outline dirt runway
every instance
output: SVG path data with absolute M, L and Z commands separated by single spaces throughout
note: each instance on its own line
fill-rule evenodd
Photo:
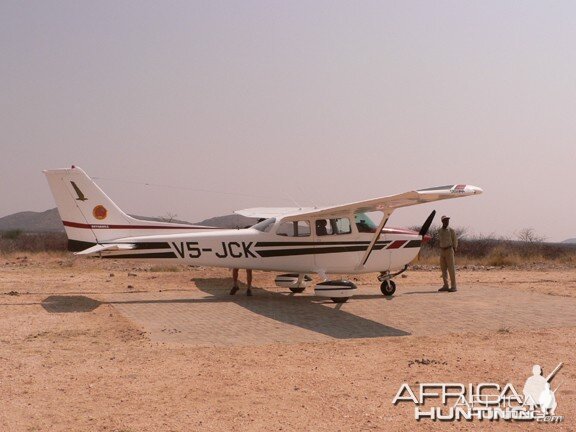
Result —
M 391 402 L 402 383 L 442 382 L 465 383 L 512 383 L 520 390 L 535 363 L 541 364 L 546 374 L 561 361 L 565 365 L 554 379 L 554 386 L 563 383 L 557 392 L 557 414 L 564 416 L 562 424 L 544 425 L 551 430 L 575 430 L 576 403 L 574 358 L 576 353 L 576 271 L 571 269 L 523 270 L 461 270 L 459 293 L 436 293 L 440 279 L 437 271 L 412 271 L 399 280 L 396 296 L 388 300 L 380 294 L 374 275 L 349 277 L 359 285 L 359 294 L 344 305 L 336 305 L 307 293 L 297 296 L 274 286 L 274 274 L 256 272 L 254 297 L 228 296 L 231 281 L 227 270 L 158 267 L 132 262 L 115 262 L 45 255 L 31 255 L 26 258 L 15 256 L 1 259 L 0 284 L 0 429 L 8 431 L 105 431 L 274 430 L 539 430 L 544 426 L 534 422 L 439 422 L 414 420 L 414 405 Z

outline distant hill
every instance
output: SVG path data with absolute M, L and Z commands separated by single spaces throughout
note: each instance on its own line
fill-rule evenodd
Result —
M 0 218 L 0 231 L 20 230 L 26 232 L 63 232 L 64 228 L 57 210 L 58 209 L 54 208 L 43 212 L 37 212 L 27 211 L 17 213 Z M 194 224 L 221 228 L 243 228 L 255 224 L 257 219 L 232 214 L 223 216 L 214 217 Z M 133 216 L 138 219 L 153 221 L 166 221 L 165 219 L 155 217 Z M 176 220 L 172 220 L 173 223 L 190 224 L 190 222 Z
M 202 225 L 215 227 L 222 228 L 244 228 L 248 226 L 251 226 L 257 223 L 258 219 L 254 218 L 250 218 L 243 216 L 235 214 L 220 216 L 207 219 L 200 222 L 196 223 L 196 225 Z
M 568 239 L 563 241 L 562 243 L 576 243 L 576 238 L 571 238 L 573 239 Z
M 0 231 L 20 230 L 26 232 L 63 232 L 64 228 L 56 208 L 41 212 L 26 211 L 17 213 L 0 218 Z

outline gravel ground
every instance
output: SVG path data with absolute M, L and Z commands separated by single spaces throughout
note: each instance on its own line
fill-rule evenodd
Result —
M 246 430 L 268 431 L 313 430 L 317 431 L 382 430 L 542 430 L 575 430 L 576 407 L 575 326 L 559 328 L 485 331 L 433 336 L 406 336 L 340 340 L 328 342 L 217 347 L 205 347 L 153 341 L 148 333 L 122 316 L 114 306 L 97 301 L 115 293 L 199 290 L 191 280 L 220 279 L 230 276 L 226 269 L 162 267 L 145 264 L 74 258 L 64 255 L 37 255 L 0 257 L 0 431 L 139 431 Z M 564 415 L 563 423 L 551 425 L 522 422 L 448 422 L 414 421 L 412 404 L 391 404 L 401 384 L 425 382 L 512 382 L 520 391 L 536 360 L 547 372 L 560 362 L 565 362 L 554 383 L 563 383 L 556 395 L 559 415 Z M 576 297 L 576 270 L 548 268 L 536 270 L 463 269 L 459 273 L 460 286 L 490 286 L 555 296 Z M 420 269 L 398 279 L 403 289 L 440 286 L 438 270 Z M 45 307 L 49 296 L 68 296 L 72 310 L 62 314 Z M 273 289 L 273 274 L 255 272 L 255 284 L 266 289 Z M 376 285 L 374 275 L 350 276 L 360 286 Z M 426 320 L 424 311 L 416 320 Z

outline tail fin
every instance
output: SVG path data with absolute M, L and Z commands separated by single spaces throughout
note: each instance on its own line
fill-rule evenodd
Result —
M 105 243 L 122 238 L 140 236 L 189 232 L 199 229 L 212 229 L 209 227 L 140 220 L 132 217 L 123 212 L 93 181 L 81 168 L 73 166 L 67 169 L 48 170 L 44 171 L 56 203 L 69 240 L 68 249 L 72 251 L 79 251 L 93 246 L 98 243 Z

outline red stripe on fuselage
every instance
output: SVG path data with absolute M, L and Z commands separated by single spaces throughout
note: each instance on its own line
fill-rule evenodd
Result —
M 402 240 L 398 240 L 393 242 L 386 248 L 389 249 L 396 249 L 401 247 L 408 241 Z
M 70 227 L 86 229 L 176 229 L 180 230 L 184 229 L 197 230 L 204 230 L 206 229 L 211 230 L 222 229 L 218 228 L 189 225 L 191 226 L 168 226 L 162 225 L 158 226 L 152 225 L 118 225 L 96 224 L 85 224 L 67 221 L 63 221 L 63 225 Z

